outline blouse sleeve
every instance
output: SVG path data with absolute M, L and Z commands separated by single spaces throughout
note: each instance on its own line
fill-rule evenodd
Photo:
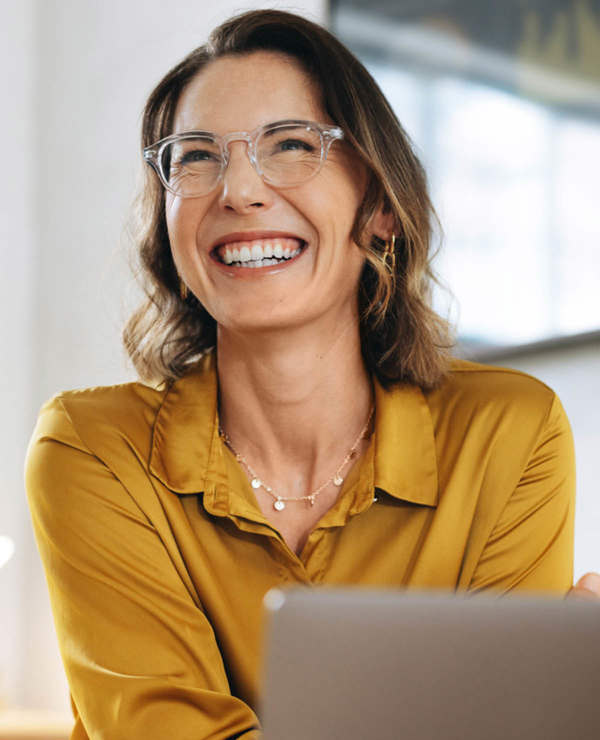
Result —
M 497 592 L 552 592 L 563 594 L 572 586 L 573 568 L 575 484 L 575 464 L 572 434 L 568 420 L 559 399 L 554 395 L 549 411 L 517 485 L 511 494 L 494 527 L 480 556 L 469 587 L 470 592 L 491 589 Z
M 26 486 L 36 539 L 46 574 L 59 645 L 79 723 L 77 738 L 124 740 L 204 740 L 226 740 L 239 737 L 248 740 L 260 739 L 259 722 L 249 705 L 231 695 L 226 672 L 212 626 L 179 576 L 154 527 L 112 472 L 86 448 L 59 402 L 54 401 L 43 409 L 31 443 L 26 464 Z

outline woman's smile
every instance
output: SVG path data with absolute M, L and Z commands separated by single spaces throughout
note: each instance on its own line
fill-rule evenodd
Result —
M 264 232 L 264 234 L 256 233 L 241 233 L 231 234 L 219 239 L 217 245 L 211 250 L 210 255 L 228 274 L 238 277 L 251 277 L 247 274 L 250 269 L 256 271 L 256 275 L 272 274 L 292 265 L 308 247 L 307 241 L 299 237 L 276 232 Z

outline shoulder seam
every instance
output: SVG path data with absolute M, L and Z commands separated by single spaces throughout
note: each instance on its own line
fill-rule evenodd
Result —
M 556 392 L 542 380 L 527 372 L 519 369 L 500 366 L 488 366 L 474 363 L 470 366 L 460 367 L 455 367 L 450 369 L 449 373 L 498 373 L 519 376 L 532 380 L 556 396 Z

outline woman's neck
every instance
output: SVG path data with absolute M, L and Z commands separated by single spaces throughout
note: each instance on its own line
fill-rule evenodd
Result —
M 257 335 L 235 334 L 219 329 L 217 345 L 217 362 L 219 386 L 220 422 L 234 445 L 272 485 L 287 486 L 292 477 L 294 488 L 310 489 L 318 486 L 349 450 L 368 416 L 372 401 L 371 382 L 362 358 L 358 322 L 353 320 L 345 326 L 309 327 Z

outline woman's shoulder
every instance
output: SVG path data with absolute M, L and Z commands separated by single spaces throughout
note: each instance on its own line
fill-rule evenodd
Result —
M 52 501 L 57 514 L 72 509 L 75 500 L 72 495 L 73 486 L 85 487 L 103 481 L 110 483 L 113 478 L 138 480 L 135 475 L 149 457 L 154 419 L 166 389 L 154 388 L 135 382 L 116 385 L 70 390 L 58 393 L 42 405 L 28 448 L 25 463 L 25 480 L 30 505 L 37 515 L 47 510 L 47 502 Z M 126 498 L 120 495 L 121 505 L 126 506 Z M 137 513 L 140 506 L 136 504 L 132 510 Z
M 457 358 L 453 358 L 450 363 L 449 372 L 440 386 L 440 391 L 450 393 L 462 392 L 475 395 L 479 394 L 491 398 L 519 398 L 524 396 L 537 398 L 547 401 L 555 395 L 553 390 L 541 380 L 525 372 L 508 367 L 489 365 Z
M 442 384 L 426 396 L 435 436 L 442 448 L 452 448 L 456 446 L 480 460 L 487 460 L 491 456 L 500 461 L 505 468 L 525 465 L 532 450 L 540 449 L 547 443 L 563 460 L 570 460 L 572 453 L 572 436 L 569 421 L 557 394 L 542 381 L 526 373 L 509 368 L 492 366 L 456 359 Z
M 464 414 L 472 419 L 474 415 L 487 414 L 491 421 L 497 411 L 504 415 L 509 412 L 515 421 L 519 418 L 530 422 L 534 420 L 543 421 L 552 413 L 565 416 L 555 391 L 542 381 L 524 372 L 515 369 L 490 365 L 459 359 L 452 359 L 449 371 L 441 384 L 433 391 L 427 394 L 431 409 L 445 410 L 456 415 Z
M 192 407 L 196 409 L 213 404 L 216 391 L 214 363 L 208 358 L 190 368 L 189 372 L 177 379 L 164 380 L 153 385 L 139 381 L 64 391 L 53 396 L 41 408 L 32 441 L 51 439 L 90 452 L 102 459 L 122 455 L 125 446 L 143 459 L 148 458 L 156 425 L 161 420 L 164 425 L 186 416 Z
M 48 436 L 58 440 L 67 442 L 72 440 L 74 434 L 81 438 L 102 430 L 122 431 L 141 426 L 148 426 L 160 407 L 169 386 L 165 383 L 154 386 L 147 385 L 140 382 L 129 382 L 114 385 L 98 386 L 63 391 L 56 394 L 45 402 L 40 409 L 36 430 L 37 436 Z

